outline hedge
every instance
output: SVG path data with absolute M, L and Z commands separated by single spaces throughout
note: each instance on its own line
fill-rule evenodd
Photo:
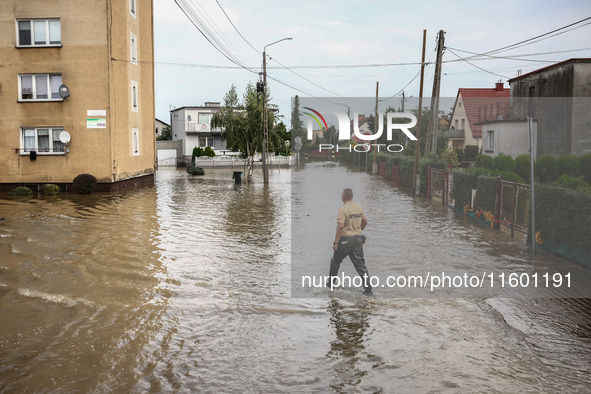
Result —
M 469 172 L 463 171 L 454 172 L 453 180 L 452 195 L 455 202 L 455 206 L 456 210 L 460 210 L 465 206 L 471 204 L 472 192 L 477 186 L 477 181 L 478 177 L 474 174 Z
M 591 253 L 591 245 L 588 240 L 591 233 L 591 195 L 553 186 L 536 184 L 535 192 L 536 230 L 541 232 L 542 243 L 545 239 L 555 245 L 562 245 L 568 248 L 573 248 Z
M 474 203 L 475 207 L 474 208 L 480 209 L 486 212 L 487 211 L 495 212 L 496 192 L 496 186 L 497 180 L 495 177 L 483 176 L 478 176 L 477 181 L 477 190 Z

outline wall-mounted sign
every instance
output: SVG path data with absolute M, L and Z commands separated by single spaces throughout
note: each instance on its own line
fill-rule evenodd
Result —
M 87 128 L 89 129 L 106 128 L 106 119 L 104 118 L 87 118 Z
M 106 115 L 106 110 L 87 110 L 87 117 L 105 117 Z

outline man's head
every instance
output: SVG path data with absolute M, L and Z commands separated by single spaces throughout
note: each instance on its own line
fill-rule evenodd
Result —
M 342 195 L 342 199 L 344 202 L 347 201 L 351 201 L 353 198 L 353 193 L 352 189 L 348 188 L 347 188 L 343 190 Z

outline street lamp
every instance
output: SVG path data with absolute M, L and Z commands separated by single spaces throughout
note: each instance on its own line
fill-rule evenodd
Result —
M 266 88 L 267 84 L 266 79 L 266 49 L 267 47 L 286 40 L 292 40 L 292 38 L 284 38 L 269 44 L 264 47 L 263 54 L 263 126 L 264 130 L 263 147 L 262 155 L 263 175 L 264 183 L 268 183 L 268 167 L 266 162 L 267 158 L 268 138 L 268 122 L 267 109 Z

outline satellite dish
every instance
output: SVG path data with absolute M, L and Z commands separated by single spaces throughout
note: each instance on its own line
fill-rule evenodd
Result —
M 70 96 L 69 92 L 69 88 L 66 85 L 62 84 L 59 88 L 59 95 L 64 99 L 65 99 Z
M 302 140 L 300 136 L 296 136 L 294 139 L 294 141 L 297 143 L 295 144 L 301 143 Z
M 192 119 L 191 115 L 188 115 L 187 119 L 188 117 L 188 121 L 191 121 Z
M 71 138 L 70 134 L 66 131 L 62 131 L 59 136 L 60 141 L 65 144 L 67 144 L 70 142 Z

